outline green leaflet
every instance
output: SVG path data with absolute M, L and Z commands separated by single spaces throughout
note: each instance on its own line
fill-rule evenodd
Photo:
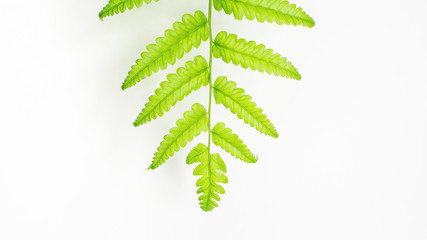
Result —
M 157 118 L 157 116 L 163 116 L 164 112 L 168 112 L 172 106 L 174 106 L 178 101 L 182 101 L 184 97 L 189 95 L 193 91 L 197 90 L 202 86 L 208 86 L 208 65 L 205 59 L 200 56 L 196 56 L 194 61 L 187 61 L 185 68 L 177 68 L 177 74 L 169 74 L 167 77 L 168 81 L 165 81 L 160 84 L 161 87 L 155 90 L 155 95 L 149 96 L 149 101 L 145 106 L 145 107 L 134 123 L 134 126 L 138 126 Z
M 198 144 L 188 155 L 186 160 L 187 164 L 200 163 L 194 170 L 193 173 L 196 176 L 203 176 L 197 181 L 196 186 L 200 187 L 197 192 L 198 194 L 203 193 L 199 198 L 201 208 L 205 211 L 210 211 L 219 206 L 216 201 L 220 201 L 220 198 L 218 194 L 224 194 L 226 190 L 218 183 L 228 183 L 228 178 L 222 173 L 226 173 L 226 166 L 219 154 L 212 154 L 209 159 L 208 147 L 203 144 Z
M 266 72 L 269 74 L 273 74 L 276 76 L 288 77 L 299 80 L 302 78 L 297 71 L 286 58 L 280 56 L 279 54 L 275 53 L 270 49 L 266 49 L 263 44 L 258 45 L 253 41 L 246 42 L 244 39 L 237 39 L 237 35 L 233 34 L 227 35 L 227 32 L 221 31 L 215 38 L 213 49 L 213 56 L 216 58 L 222 58 L 223 62 L 230 63 L 231 60 L 236 65 L 240 65 L 246 69 L 249 67 L 253 70 L 257 70 L 261 72 Z
M 315 23 L 313 19 L 304 12 L 303 12 L 301 8 L 297 8 L 294 4 L 289 4 L 289 1 L 275 0 L 214 0 L 214 6 L 217 11 L 223 10 L 227 14 L 233 14 L 236 19 L 242 20 L 243 16 L 250 20 L 254 20 L 255 18 L 262 23 L 266 20 L 271 23 L 275 22 L 280 25 L 284 24 L 297 26 L 298 25 L 309 27 L 314 27 Z
M 212 130 L 212 139 L 215 145 L 219 146 L 229 153 L 233 156 L 241 160 L 249 163 L 253 163 L 257 162 L 258 158 L 254 156 L 243 142 L 243 141 L 239 139 L 237 135 L 232 133 L 232 130 L 226 127 L 224 123 L 221 122 L 216 124 L 216 125 Z
M 203 131 L 208 131 L 208 120 L 206 110 L 201 104 L 196 103 L 192 106 L 192 110 L 184 113 L 184 119 L 179 119 L 176 123 L 176 127 L 170 128 L 170 134 L 164 136 L 164 141 L 162 141 L 156 152 L 151 165 L 150 165 L 149 169 L 154 169 L 158 167 L 175 154 L 175 152 L 179 151 L 181 147 L 185 147 L 187 143 L 191 141 L 195 137 L 199 135 Z
M 141 58 L 136 61 L 136 65 L 132 66 L 132 70 L 128 72 L 128 76 L 123 83 L 122 88 L 124 90 L 134 85 L 141 80 L 155 72 L 157 72 L 161 69 L 165 69 L 169 64 L 171 65 L 175 64 L 176 60 L 182 58 L 184 54 L 190 52 L 193 47 L 198 48 L 202 41 L 206 41 L 209 37 L 209 31 L 207 23 L 207 19 L 203 12 L 197 10 L 194 15 L 185 14 L 182 18 L 182 22 L 174 22 L 173 29 L 165 30 L 165 37 L 160 37 L 156 39 L 156 44 L 151 44 L 147 46 L 147 51 L 141 53 Z
M 214 91 L 214 96 L 217 104 L 221 104 L 221 103 L 233 113 L 235 114 L 247 124 L 249 124 L 254 127 L 260 132 L 273 137 L 277 138 L 278 134 L 275 128 L 266 115 L 262 114 L 262 109 L 256 107 L 257 105 L 251 101 L 253 99 L 248 95 L 244 95 L 245 91 L 240 88 L 236 88 L 236 83 L 232 81 L 227 81 L 227 77 L 219 77 L 215 82 L 213 87 Z
M 157 2 L 160 0 L 110 0 L 109 2 L 103 9 L 99 14 L 99 17 L 102 21 L 105 17 L 109 16 L 113 16 L 115 14 L 123 13 L 127 9 L 132 10 L 134 6 L 138 7 L 138 8 L 142 6 L 142 5 L 144 1 L 147 5 L 153 1 Z

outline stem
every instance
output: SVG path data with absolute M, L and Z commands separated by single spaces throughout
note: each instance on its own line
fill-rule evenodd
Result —
M 211 137 L 212 133 L 211 128 L 211 112 L 212 92 L 212 54 L 213 41 L 212 34 L 212 9 L 213 1 L 209 0 L 208 24 L 209 26 L 209 47 L 210 45 L 209 52 L 209 74 L 208 78 L 209 82 L 209 98 L 208 119 L 208 126 L 209 130 L 208 135 L 208 160 L 210 164 L 210 155 Z

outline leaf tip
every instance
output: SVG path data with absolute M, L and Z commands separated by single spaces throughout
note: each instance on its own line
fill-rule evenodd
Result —
M 309 28 L 313 28 L 316 24 L 313 18 L 309 16 L 308 15 L 309 20 L 307 26 Z
M 105 10 L 104 12 L 105 9 L 105 8 L 99 12 L 98 16 L 101 21 L 104 21 L 105 15 Z
M 258 157 L 254 156 L 253 162 L 250 163 L 254 163 L 254 164 L 258 162 Z
M 123 91 L 127 89 L 128 87 L 126 83 L 127 82 L 124 82 L 121 87 L 121 88 Z
M 203 206 L 199 207 L 205 212 L 207 213 L 212 211 L 214 209 L 209 207 Z
M 312 20 L 312 24 L 308 27 L 311 28 L 315 27 L 316 24 L 314 20 Z

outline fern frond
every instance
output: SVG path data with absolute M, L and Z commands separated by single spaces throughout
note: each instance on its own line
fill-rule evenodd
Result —
M 287 1 L 277 0 L 214 0 L 214 6 L 217 11 L 224 10 L 225 13 L 231 15 L 232 13 L 237 20 L 242 20 L 243 16 L 250 20 L 254 20 L 255 18 L 262 23 L 266 20 L 271 23 L 275 22 L 280 25 L 284 24 L 297 26 L 298 25 L 309 27 L 314 27 L 315 23 L 313 19 L 303 11 L 295 5 L 291 4 Z
M 216 37 L 214 41 L 213 52 L 213 56 L 216 58 L 222 58 L 223 62 L 229 63 L 231 62 L 236 65 L 240 65 L 246 69 L 249 67 L 253 70 L 257 70 L 261 72 L 266 72 L 269 74 L 273 74 L 276 76 L 288 77 L 299 80 L 302 78 L 297 71 L 286 58 L 280 56 L 279 54 L 275 53 L 270 49 L 266 49 L 263 44 L 258 45 L 253 41 L 246 42 L 244 39 L 237 39 L 237 35 L 233 34 L 227 35 L 227 33 L 222 30 Z
M 138 7 L 138 8 L 142 6 L 142 5 L 144 1 L 147 5 L 153 1 L 157 2 L 160 0 L 110 0 L 109 2 L 103 9 L 99 14 L 99 17 L 102 21 L 105 17 L 109 16 L 113 16 L 115 14 L 124 13 L 127 9 L 131 10 L 135 7 L 134 6 Z
M 278 134 L 275 128 L 266 115 L 262 114 L 262 109 L 258 108 L 256 104 L 250 100 L 253 99 L 248 95 L 244 95 L 245 91 L 240 88 L 236 88 L 236 83 L 232 81 L 227 81 L 227 77 L 218 77 L 213 86 L 215 100 L 217 104 L 221 104 L 221 103 L 233 113 L 235 114 L 247 124 L 249 124 L 254 127 L 260 132 L 273 137 L 277 138 Z
M 179 151 L 181 147 L 185 147 L 187 143 L 191 141 L 195 137 L 199 135 L 203 131 L 208 131 L 208 120 L 206 110 L 200 103 L 196 103 L 192 106 L 192 110 L 184 113 L 184 119 L 179 119 L 176 123 L 176 127 L 170 128 L 170 134 L 164 136 L 164 141 L 162 141 L 156 152 L 151 165 L 150 165 L 149 169 L 154 169 L 158 167 L 175 154 L 175 152 Z
M 215 144 L 216 145 L 222 148 L 233 156 L 239 159 L 249 163 L 253 163 L 257 162 L 258 158 L 254 156 L 243 142 L 237 135 L 232 133 L 232 130 L 226 127 L 224 123 L 221 122 L 216 124 L 216 125 L 212 130 L 212 139 Z
M 177 68 L 177 74 L 169 74 L 167 77 L 168 81 L 165 81 L 160 84 L 161 87 L 155 90 L 155 95 L 150 96 L 148 102 L 134 123 L 135 127 L 157 118 L 159 116 L 163 116 L 164 112 L 168 112 L 172 106 L 174 106 L 178 101 L 182 101 L 184 97 L 189 95 L 193 91 L 198 90 L 202 85 L 207 86 L 209 81 L 208 76 L 208 65 L 205 59 L 201 56 L 196 56 L 194 61 L 187 61 L 185 68 Z
M 193 171 L 193 175 L 198 176 L 203 176 L 197 181 L 196 186 L 199 187 L 197 194 L 203 193 L 199 198 L 200 203 L 200 207 L 205 211 L 210 211 L 219 206 L 216 201 L 220 201 L 220 198 L 218 194 L 224 194 L 226 190 L 218 183 L 222 183 L 224 184 L 228 183 L 228 178 L 223 174 L 226 173 L 226 166 L 219 154 L 212 154 L 209 158 L 208 151 L 208 147 L 203 144 L 198 144 L 189 154 L 187 157 L 187 164 L 200 163 Z
M 147 46 L 147 51 L 141 53 L 141 58 L 136 61 L 136 65 L 132 66 L 132 69 L 129 73 L 122 86 L 123 91 L 124 90 L 134 85 L 141 80 L 157 72 L 161 69 L 165 69 L 169 64 L 173 65 L 177 59 L 181 59 L 184 55 L 192 50 L 193 47 L 198 48 L 202 41 L 206 41 L 209 37 L 208 25 L 207 19 L 203 12 L 197 10 L 194 15 L 186 14 L 182 17 L 182 22 L 175 22 L 173 25 L 173 29 L 165 30 L 165 37 L 160 37 L 156 39 L 156 44 L 151 44 Z

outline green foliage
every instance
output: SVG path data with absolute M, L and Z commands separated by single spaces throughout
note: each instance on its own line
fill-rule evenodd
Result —
M 179 119 L 176 123 L 176 127 L 170 128 L 170 134 L 164 136 L 164 141 L 161 142 L 160 146 L 157 150 L 154 157 L 149 169 L 154 169 L 158 167 L 162 164 L 168 159 L 173 156 L 175 152 L 179 151 L 181 147 L 185 147 L 193 138 L 199 135 L 203 131 L 208 131 L 208 120 L 206 110 L 201 104 L 195 103 L 192 107 L 192 111 L 188 111 L 184 113 L 184 119 Z
M 182 101 L 184 97 L 197 90 L 202 86 L 208 86 L 208 65 L 205 59 L 200 56 L 196 56 L 194 61 L 187 61 L 185 68 L 180 68 L 177 70 L 177 74 L 169 74 L 167 77 L 168 81 L 165 81 L 160 84 L 161 87 L 155 90 L 155 95 L 149 97 L 150 102 L 147 103 L 138 118 L 134 123 L 134 126 L 138 126 L 157 118 L 157 116 L 163 116 L 164 112 L 166 112 L 179 101 Z
M 209 62 L 201 56 L 196 56 L 193 61 L 188 61 L 185 66 L 177 69 L 176 74 L 169 74 L 166 81 L 160 82 L 160 88 L 155 90 L 155 94 L 151 96 L 133 126 L 139 126 L 162 116 L 180 101 L 193 92 L 204 86 L 209 86 L 209 106 L 207 110 L 199 103 L 194 103 L 191 110 L 184 113 L 184 117 L 178 120 L 176 124 L 164 138 L 157 150 L 149 169 L 155 169 L 165 162 L 202 132 L 208 132 L 207 145 L 200 143 L 190 151 L 187 157 L 187 164 L 199 163 L 192 174 L 200 177 L 197 182 L 200 206 L 205 211 L 210 211 L 217 207 L 220 200 L 219 194 L 225 194 L 222 184 L 228 183 L 225 164 L 218 153 L 211 154 L 211 142 L 220 147 L 233 156 L 248 163 L 255 163 L 259 159 L 254 156 L 242 140 L 221 122 L 217 123 L 213 129 L 211 118 L 212 113 L 211 104 L 214 97 L 217 104 L 222 104 L 239 118 L 262 133 L 277 138 L 278 134 L 272 123 L 262 112 L 242 88 L 236 88 L 236 82 L 228 81 L 226 77 L 219 77 L 213 85 L 212 78 L 212 58 L 221 58 L 224 62 L 229 63 L 279 76 L 300 80 L 301 76 L 288 60 L 263 45 L 237 38 L 236 34 L 228 34 L 223 31 L 219 32 L 216 37 L 212 39 L 212 8 L 233 16 L 240 21 L 245 17 L 250 20 L 256 19 L 260 22 L 266 22 L 298 26 L 313 27 L 315 23 L 312 18 L 299 8 L 287 1 L 279 0 L 205 0 L 209 5 L 208 18 L 202 11 L 196 11 L 194 15 L 185 14 L 180 22 L 175 22 L 172 29 L 165 30 L 165 36 L 157 38 L 154 44 L 148 45 L 129 73 L 122 86 L 123 91 L 156 72 L 166 69 L 168 65 L 173 65 L 187 53 L 200 46 L 202 42 L 209 40 Z M 159 0 L 110 0 L 99 14 L 100 19 L 122 12 Z
M 313 19 L 295 5 L 291 4 L 287 1 L 275 0 L 214 0 L 214 6 L 217 11 L 223 10 L 227 14 L 233 14 L 236 19 L 241 20 L 245 16 L 247 19 L 252 20 L 256 19 L 262 23 L 266 20 L 271 23 L 275 22 L 280 25 L 285 24 L 289 25 L 291 24 L 295 26 L 300 25 L 310 27 L 314 27 L 315 23 Z
M 236 88 L 236 83 L 232 81 L 227 81 L 227 77 L 219 77 L 215 82 L 213 88 L 214 92 L 215 100 L 217 104 L 222 104 L 232 112 L 232 113 L 237 114 L 238 118 L 243 119 L 245 123 L 250 125 L 255 128 L 262 133 L 277 138 L 278 134 L 275 128 L 266 115 L 262 114 L 262 109 L 256 107 L 257 105 L 251 101 L 253 99 L 248 95 L 244 95 L 245 91 L 240 88 Z
M 99 14 L 99 17 L 102 21 L 106 16 L 111 16 L 115 14 L 123 13 L 127 9 L 132 10 L 135 6 L 139 8 L 140 7 L 141 7 L 144 2 L 147 4 L 152 2 L 153 1 L 157 2 L 160 0 L 110 0 L 109 2 L 103 9 Z
M 236 65 L 240 65 L 246 69 L 249 67 L 253 70 L 257 70 L 261 72 L 266 72 L 269 74 L 273 74 L 276 76 L 288 77 L 300 80 L 301 76 L 286 58 L 282 57 L 278 54 L 273 53 L 273 50 L 264 48 L 266 47 L 262 44 L 258 45 L 253 41 L 246 42 L 244 39 L 237 39 L 237 35 L 233 34 L 227 35 L 227 32 L 221 31 L 215 38 L 213 50 L 213 56 L 216 58 L 222 58 L 223 62 L 229 63 L 231 62 Z
M 249 163 L 253 163 L 257 162 L 258 158 L 254 156 L 243 142 L 243 141 L 239 139 L 237 135 L 232 133 L 232 130 L 226 127 L 224 123 L 220 122 L 212 129 L 212 139 L 215 145 L 219 146 L 229 153 L 233 156 L 241 160 Z
M 228 178 L 223 174 L 226 173 L 226 166 L 223 160 L 221 159 L 219 154 L 215 154 L 209 155 L 207 146 L 200 143 L 188 154 L 186 164 L 201 163 L 194 169 L 193 174 L 196 176 L 203 176 L 197 181 L 196 186 L 200 187 L 197 192 L 198 194 L 203 193 L 199 198 L 201 208 L 205 211 L 210 211 L 214 209 L 214 207 L 219 207 L 216 201 L 220 201 L 220 198 L 218 194 L 224 194 L 226 190 L 218 183 L 228 183 Z
M 147 51 L 142 53 L 141 54 L 141 58 L 136 61 L 136 65 L 132 66 L 132 70 L 128 72 L 128 76 L 123 83 L 122 88 L 124 90 L 134 85 L 141 80 L 153 73 L 157 72 L 161 69 L 165 69 L 169 64 L 171 65 L 175 64 L 176 60 L 182 58 L 184 54 L 190 52 L 193 47 L 198 48 L 202 41 L 206 41 L 208 39 L 209 35 L 206 16 L 200 11 L 196 11 L 194 15 L 185 14 L 182 18 L 182 22 L 174 22 L 173 29 L 165 30 L 165 37 L 160 37 L 156 39 L 156 44 L 151 44 L 147 46 Z

